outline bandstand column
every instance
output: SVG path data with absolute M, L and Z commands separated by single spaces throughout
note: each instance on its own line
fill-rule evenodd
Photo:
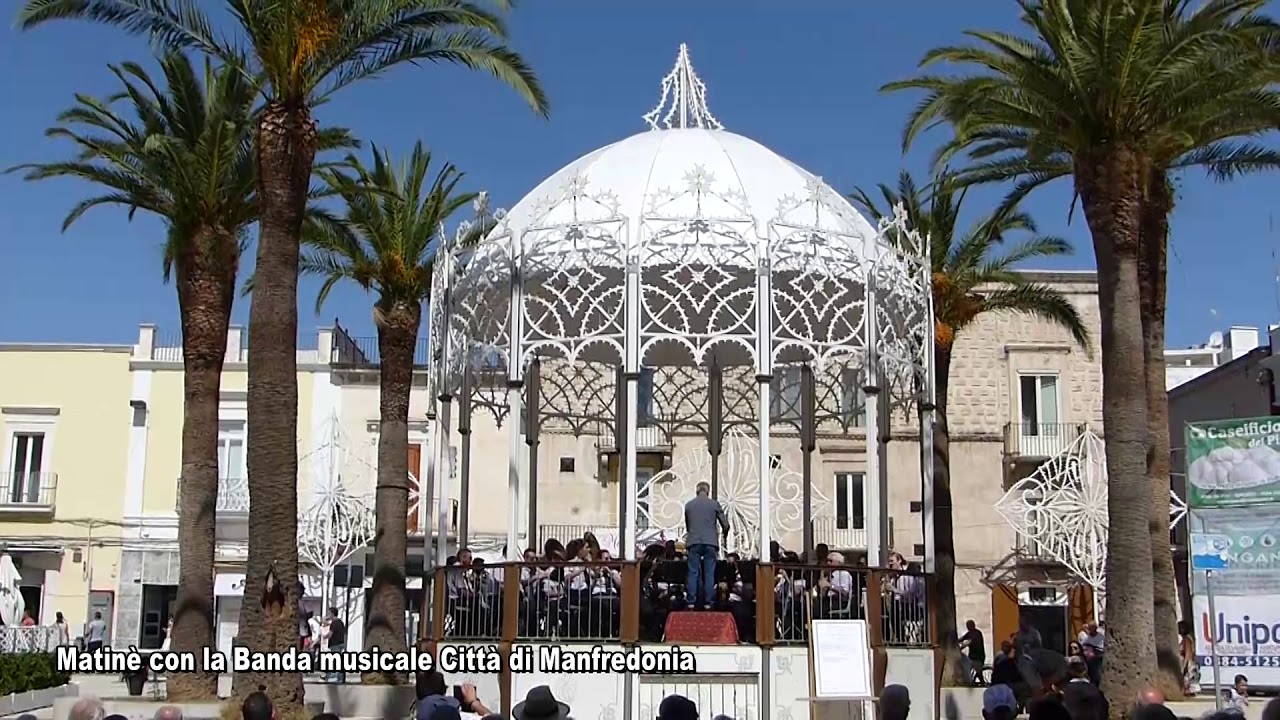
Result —
M 866 351 L 864 368 L 865 422 L 865 447 L 866 467 L 864 487 L 864 505 L 866 514 L 867 554 L 869 566 L 882 567 L 886 566 L 888 551 L 888 516 L 882 509 L 886 503 L 883 497 L 884 487 L 881 482 L 881 437 L 884 430 L 881 426 L 883 418 L 880 405 L 887 400 L 881 396 L 882 382 L 878 349 L 877 316 L 874 272 L 869 272 L 865 285 Z
M 770 450 L 771 404 L 770 393 L 773 369 L 773 309 L 770 259 L 766 248 L 762 248 L 762 253 L 758 261 L 756 283 L 757 300 L 756 307 L 756 375 L 758 391 L 758 407 L 757 411 L 759 444 L 758 472 L 759 544 L 758 556 L 762 559 L 768 559 L 771 542 L 772 517 L 771 496 L 773 491 L 772 472 L 772 460 Z
M 525 440 L 528 450 L 528 524 L 530 536 L 536 539 L 538 535 L 538 492 L 537 494 L 541 405 L 540 360 L 534 359 L 530 364 L 525 376 L 526 404 L 524 409 L 525 425 Z
M 636 561 L 638 452 L 637 445 L 638 407 L 638 387 L 642 362 L 640 333 L 641 283 L 639 257 L 635 251 L 630 251 L 626 261 L 625 288 L 624 348 L 623 367 L 625 383 L 625 447 L 622 451 L 622 475 L 619 491 L 624 499 L 622 520 L 623 532 L 620 539 L 622 558 L 627 561 Z
M 806 562 L 814 559 L 814 529 L 812 499 L 812 475 L 813 453 L 816 449 L 816 418 L 814 377 L 811 365 L 806 362 L 801 369 L 801 417 L 800 440 L 802 455 L 802 503 L 803 543 Z
M 464 366 L 464 372 L 458 404 L 459 415 L 458 430 L 460 437 L 459 498 L 458 535 L 459 547 L 467 547 L 469 542 L 469 528 L 471 449 L 471 436 L 473 369 L 470 356 Z
M 508 560 L 519 561 L 523 554 L 519 542 L 519 536 L 521 493 L 520 489 L 521 481 L 520 465 L 521 461 L 521 444 L 522 382 L 517 378 L 508 382 L 507 401 L 509 410 L 508 427 L 509 434 L 508 475 L 509 508 L 507 538 Z M 528 547 L 537 547 L 536 529 L 531 528 L 528 532 Z
M 713 358 L 708 373 L 708 451 L 710 458 L 710 485 L 712 498 L 719 500 L 719 478 L 720 472 L 719 461 L 723 443 L 723 372 Z
M 524 314 L 522 268 L 522 233 L 516 232 L 511 235 L 509 250 L 512 259 L 508 319 L 509 355 L 507 359 L 508 379 L 507 383 L 508 431 L 508 491 L 509 497 L 507 543 L 508 560 L 519 561 L 524 556 L 519 541 L 521 461 L 520 452 L 522 407 L 523 331 Z M 527 547 L 537 547 L 536 527 L 527 530 Z
M 439 472 L 429 472 L 426 493 L 428 506 L 432 499 L 436 499 L 436 510 L 434 567 L 444 567 L 448 554 L 449 498 L 448 481 L 452 473 L 450 450 L 452 411 L 452 396 L 446 392 L 440 398 L 438 420 L 436 430 L 436 446 L 431 454 L 437 458 L 434 469 Z M 427 538 L 426 543 L 430 547 L 433 526 L 429 520 L 426 527 Z M 438 495 L 435 486 L 436 475 L 440 476 Z

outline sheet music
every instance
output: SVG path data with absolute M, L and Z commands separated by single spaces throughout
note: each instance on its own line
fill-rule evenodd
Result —
M 867 627 L 865 620 L 813 620 L 811 638 L 817 700 L 854 699 L 872 699 L 870 651 Z

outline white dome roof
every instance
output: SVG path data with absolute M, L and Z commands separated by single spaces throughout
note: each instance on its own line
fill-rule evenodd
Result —
M 627 224 L 624 234 L 631 249 L 644 242 L 651 233 L 642 226 L 647 218 L 669 221 L 704 219 L 753 224 L 755 241 L 768 242 L 770 222 L 821 229 L 828 242 L 846 244 L 859 256 L 878 233 L 846 200 L 815 176 L 751 139 L 720 129 L 680 128 L 642 132 L 583 156 L 550 176 L 507 213 L 506 229 L 515 232 L 580 223 L 603 222 L 612 216 Z M 790 218 L 791 212 L 803 209 L 803 218 Z

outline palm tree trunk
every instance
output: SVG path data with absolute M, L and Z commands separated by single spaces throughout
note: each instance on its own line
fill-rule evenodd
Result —
M 196 235 L 188 252 L 178 259 L 177 285 L 183 336 L 184 382 L 184 412 L 178 537 L 180 562 L 180 581 L 175 607 L 170 648 L 176 652 L 190 652 L 198 657 L 205 649 L 214 646 L 214 573 L 216 502 L 218 487 L 218 437 L 220 384 L 235 288 L 238 241 L 234 235 L 206 230 Z M 217 699 L 217 673 L 184 673 L 171 675 L 167 684 L 168 700 L 183 702 Z
M 1152 557 L 1155 645 L 1159 669 L 1158 682 L 1166 697 L 1181 697 L 1182 682 L 1177 629 L 1177 590 L 1169 534 L 1170 439 L 1164 353 L 1165 341 L 1168 220 L 1172 207 L 1171 189 L 1163 172 L 1153 172 L 1141 218 L 1141 250 L 1139 268 L 1143 326 L 1148 435 L 1147 473 L 1151 483 L 1150 538 Z
M 255 651 L 284 651 L 298 644 L 297 480 L 298 472 L 297 283 L 300 239 L 316 145 L 316 128 L 307 107 L 269 103 L 263 111 L 255 136 L 261 214 L 255 279 L 249 323 L 247 464 L 250 501 L 245 588 L 239 627 L 239 639 Z M 244 696 L 263 686 L 280 714 L 302 711 L 303 687 L 300 673 L 243 673 L 236 678 L 236 695 Z M 265 579 L 272 568 L 284 598 L 283 603 L 264 608 Z
M 405 577 L 408 499 L 408 420 L 415 348 L 421 319 L 421 305 L 415 303 L 399 304 L 381 313 L 378 331 L 380 362 L 380 418 L 378 448 L 378 481 L 375 500 L 376 532 L 370 617 L 367 622 L 367 634 L 369 645 L 393 652 L 406 650 L 405 615 Z M 393 675 L 380 678 L 382 683 L 397 684 L 405 679 Z M 430 504 L 430 498 L 420 498 L 420 504 Z
M 1109 637 L 1104 669 L 1104 689 L 1110 699 L 1113 717 L 1120 718 L 1152 680 L 1155 664 L 1151 545 L 1149 529 L 1151 494 L 1146 464 L 1147 450 L 1146 388 L 1143 358 L 1144 349 L 1138 270 L 1139 211 L 1142 198 L 1142 173 L 1138 156 L 1130 148 L 1106 147 L 1095 156 L 1076 156 L 1075 183 L 1093 238 L 1098 269 L 1103 393 L 1103 411 L 1108 479 L 1108 511 L 1106 623 Z
M 935 603 L 937 637 L 945 655 L 946 669 L 952 685 L 968 684 L 970 679 L 964 677 L 958 640 L 955 589 L 955 552 L 950 469 L 950 442 L 947 416 L 949 380 L 949 372 L 952 356 L 950 347 L 935 345 L 936 417 L 931 451 L 934 456 L 933 487 L 934 499 L 934 537 L 936 598 Z

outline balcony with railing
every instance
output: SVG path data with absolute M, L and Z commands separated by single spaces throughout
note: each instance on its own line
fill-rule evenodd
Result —
M 230 517 L 247 516 L 249 509 L 249 493 L 247 478 L 219 478 L 216 505 L 216 511 L 219 517 Z M 180 511 L 182 503 L 182 478 L 177 480 L 177 496 L 175 506 L 175 512 Z
M 352 336 L 335 321 L 332 336 L 332 342 L 329 348 L 328 362 L 336 367 L 354 369 L 375 369 L 381 366 L 379 343 L 377 336 Z M 429 362 L 428 339 L 423 337 L 418 339 L 414 347 L 413 364 L 415 368 L 426 368 Z
M 1009 458 L 1032 460 L 1045 459 L 1059 455 L 1065 450 L 1080 436 L 1084 426 L 1077 423 L 1063 423 L 1022 422 L 1006 424 L 1004 430 L 1005 453 Z
M 0 493 L 0 514 L 35 514 L 52 515 L 54 511 L 58 478 L 56 473 L 46 472 L 12 472 L 7 474 L 5 486 Z

